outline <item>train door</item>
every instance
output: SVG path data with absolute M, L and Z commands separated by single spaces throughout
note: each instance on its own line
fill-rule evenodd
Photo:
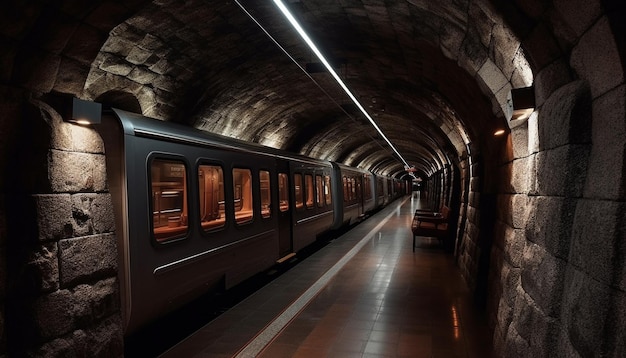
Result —
M 279 204 L 278 217 L 279 247 L 279 252 L 280 262 L 284 261 L 293 256 L 292 233 L 292 216 L 291 214 L 292 210 L 290 197 L 289 166 L 287 161 L 278 160 L 277 170 L 278 180 L 278 200 Z

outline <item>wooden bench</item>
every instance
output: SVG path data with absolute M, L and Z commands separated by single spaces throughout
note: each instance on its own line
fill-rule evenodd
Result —
M 443 206 L 440 213 L 416 210 L 412 223 L 411 229 L 413 234 L 413 253 L 415 250 L 416 236 L 435 237 L 441 241 L 448 235 L 448 229 L 450 209 L 446 206 Z

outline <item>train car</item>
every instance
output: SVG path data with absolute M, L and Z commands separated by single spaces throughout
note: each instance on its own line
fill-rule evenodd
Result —
M 333 192 L 331 176 L 333 167 L 330 162 L 292 158 L 288 161 L 290 170 L 290 177 L 293 181 L 292 190 L 292 195 L 294 206 L 291 229 L 292 237 L 292 245 L 291 252 L 296 252 L 314 242 L 320 234 L 330 230 L 333 226 L 334 221 Z M 281 248 L 281 257 L 286 257 L 291 254 L 286 250 L 286 243 Z
M 342 226 L 354 224 L 363 218 L 367 212 L 372 211 L 375 207 L 375 188 L 374 177 L 372 173 L 362 169 L 354 168 L 338 163 L 333 162 L 334 180 L 334 187 L 339 189 L 335 191 L 334 200 L 342 205 L 335 205 L 334 222 L 333 228 L 337 229 Z
M 118 242 L 120 283 L 126 335 L 212 288 L 227 289 L 291 256 L 314 241 L 319 235 L 333 226 L 332 167 L 330 162 L 292 155 L 273 149 L 206 133 L 196 129 L 151 119 L 120 110 L 105 114 L 98 129 L 105 143 L 108 181 L 114 207 Z
M 387 182 L 389 178 L 379 175 L 375 176 L 376 185 L 375 196 L 376 200 L 375 204 L 376 208 L 381 208 L 388 204 L 389 200 L 387 193 Z

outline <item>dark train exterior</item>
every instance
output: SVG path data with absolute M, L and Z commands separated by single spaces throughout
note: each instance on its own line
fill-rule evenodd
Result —
M 407 193 L 406 183 L 340 164 L 300 156 L 207 133 L 191 128 L 147 118 L 120 110 L 105 115 L 99 130 L 105 141 L 108 179 L 115 209 L 121 291 L 126 333 L 131 333 L 149 322 L 191 300 L 211 288 L 220 287 L 227 289 L 293 255 L 316 240 L 320 234 L 354 223 L 372 211 Z

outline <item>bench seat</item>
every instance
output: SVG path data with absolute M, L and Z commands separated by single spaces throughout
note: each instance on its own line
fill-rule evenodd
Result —
M 435 237 L 441 241 L 448 235 L 449 217 L 450 210 L 447 206 L 443 206 L 440 213 L 427 212 L 416 210 L 412 223 L 411 228 L 413 235 L 413 253 L 415 250 L 416 236 Z

